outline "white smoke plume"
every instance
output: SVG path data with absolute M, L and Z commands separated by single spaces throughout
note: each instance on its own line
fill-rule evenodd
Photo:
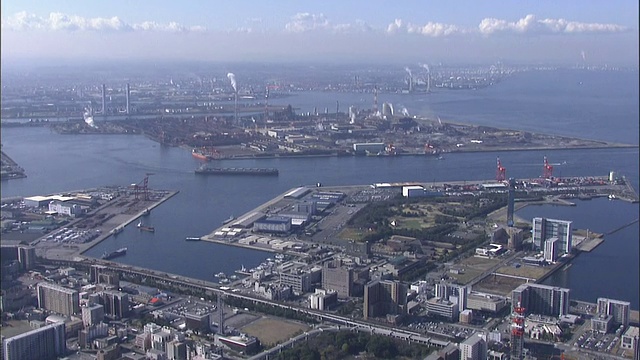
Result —
M 425 72 L 430 73 L 430 70 L 428 64 L 422 64 L 422 67 L 427 71 Z
M 409 117 L 410 115 L 408 110 L 405 106 L 404 108 L 403 106 L 402 111 L 403 116 Z
M 86 124 L 93 128 L 98 128 L 94 121 L 91 108 L 87 108 L 88 109 L 85 109 L 84 115 L 83 117 Z
M 585 61 L 586 63 L 586 54 L 584 50 L 582 50 L 581 53 L 581 57 L 584 63 Z
M 412 77 L 412 73 L 410 69 L 407 67 L 405 67 L 405 71 L 408 73 L 409 77 Z
M 235 74 L 231 73 L 228 73 L 227 76 L 230 81 L 232 86 L 234 90 L 234 92 L 237 92 L 237 85 L 235 77 Z

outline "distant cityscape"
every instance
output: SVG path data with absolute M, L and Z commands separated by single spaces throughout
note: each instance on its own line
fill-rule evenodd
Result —
M 640 317 L 629 301 L 598 294 L 596 304 L 572 299 L 572 289 L 542 284 L 552 274 L 568 270 L 577 255 L 595 250 L 611 234 L 637 224 L 638 218 L 605 234 L 577 228 L 571 220 L 540 217 L 521 219 L 515 212 L 529 205 L 576 206 L 576 202 L 600 199 L 637 204 L 638 196 L 629 179 L 616 171 L 588 176 L 560 176 L 546 155 L 536 165 L 538 177 L 516 180 L 497 157 L 494 178 L 477 181 L 415 181 L 330 186 L 320 183 L 294 187 L 246 213 L 232 215 L 205 235 L 179 239 L 208 246 L 212 243 L 267 252 L 270 257 L 256 267 L 239 264 L 233 273 L 217 272 L 204 280 L 117 262 L 131 250 L 130 244 L 96 258 L 86 254 L 104 240 L 117 238 L 126 227 L 149 236 L 161 236 L 147 217 L 183 189 L 160 189 L 150 184 L 151 171 L 131 185 L 104 185 L 96 188 L 2 198 L 2 359 L 295 359 L 314 355 L 332 358 L 510 359 L 639 359 Z M 270 74 L 265 69 L 215 73 L 198 67 L 169 75 L 134 74 L 134 69 L 100 75 L 74 74 L 34 80 L 27 74 L 3 74 L 2 127 L 49 127 L 55 132 L 75 136 L 107 134 L 141 134 L 162 145 L 182 148 L 201 164 L 194 173 L 209 176 L 283 176 L 276 167 L 224 167 L 216 161 L 290 157 L 344 156 L 363 157 L 420 156 L 444 160 L 449 153 L 537 149 L 638 148 L 634 145 L 459 123 L 450 120 L 415 115 L 382 98 L 389 94 L 430 96 L 431 92 L 472 91 L 494 86 L 519 72 L 552 68 L 497 65 L 483 67 L 421 64 L 403 69 L 374 68 L 318 69 L 311 75 L 298 66 Z M 366 109 L 337 99 L 335 107 L 302 111 L 286 103 L 291 94 L 346 93 L 366 99 Z M 32 175 L 2 149 L 2 181 L 23 182 Z

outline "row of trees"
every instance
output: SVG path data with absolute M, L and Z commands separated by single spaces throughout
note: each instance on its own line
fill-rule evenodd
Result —
M 423 358 L 434 350 L 430 347 L 404 342 L 381 335 L 372 335 L 365 333 L 356 333 L 348 331 L 339 331 L 337 332 L 324 332 L 313 338 L 292 348 L 279 353 L 276 359 L 281 360 L 306 359 L 310 360 L 341 359 L 350 357 L 356 355 L 364 355 L 364 358 L 387 359 L 392 359 L 403 358 L 410 359 Z

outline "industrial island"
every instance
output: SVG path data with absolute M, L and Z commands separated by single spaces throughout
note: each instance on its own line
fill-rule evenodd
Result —
M 293 188 L 246 214 L 225 220 L 224 224 L 201 238 L 189 237 L 185 241 L 208 241 L 275 252 L 274 256 L 255 268 L 239 267 L 235 274 L 215 274 L 208 282 L 109 261 L 120 254 L 104 254 L 100 260 L 81 255 L 84 251 L 137 220 L 142 232 L 154 229 L 141 223 L 145 215 L 177 192 L 149 189 L 147 179 L 128 187 L 112 187 L 25 198 L 3 199 L 3 210 L 16 214 L 11 223 L 3 222 L 3 283 L 12 284 L 3 289 L 3 312 L 23 308 L 8 320 L 17 333 L 21 319 L 30 318 L 46 330 L 64 322 L 69 348 L 115 354 L 196 353 L 201 350 L 209 358 L 249 358 L 256 359 L 296 357 L 299 342 L 320 346 L 338 338 L 350 346 L 332 350 L 330 357 L 346 356 L 352 351 L 369 351 L 377 356 L 388 350 L 409 357 L 457 353 L 469 346 L 485 346 L 495 356 L 552 348 L 588 356 L 605 351 L 618 359 L 632 354 L 625 341 L 637 332 L 638 314 L 625 302 L 603 297 L 594 305 L 570 300 L 570 290 L 539 284 L 544 278 L 571 265 L 572 258 L 606 240 L 606 235 L 573 228 L 570 221 L 537 218 L 531 223 L 514 215 L 515 209 L 532 204 L 547 203 L 570 206 L 595 196 L 636 203 L 639 197 L 624 179 L 615 176 L 568 178 L 543 177 L 517 181 L 500 178 L 499 162 L 496 180 L 475 182 L 422 183 L 414 182 L 328 187 L 318 186 Z M 533 298 L 547 295 L 560 299 L 558 303 L 538 304 Z M 36 291 L 38 307 L 24 313 Z M 12 337 L 10 327 L 3 326 L 3 336 Z M 374 350 L 372 343 L 385 344 Z

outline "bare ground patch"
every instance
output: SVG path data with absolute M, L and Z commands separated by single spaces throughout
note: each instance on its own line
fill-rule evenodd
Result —
M 290 321 L 267 317 L 263 317 L 242 328 L 241 331 L 259 339 L 261 343 L 266 347 L 270 347 L 278 343 L 281 343 L 302 332 L 309 330 L 310 327 L 302 323 Z

